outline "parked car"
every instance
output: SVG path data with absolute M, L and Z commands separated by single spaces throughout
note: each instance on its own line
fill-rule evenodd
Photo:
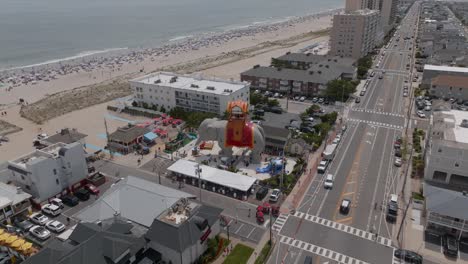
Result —
M 299 101 L 302 102 L 304 102 L 306 98 L 303 96 L 301 97 L 300 97 Z
M 59 221 L 53 220 L 51 221 L 50 221 L 46 224 L 46 228 L 54 232 L 59 233 L 65 230 L 65 225 Z
M 365 91 L 363 89 L 360 93 L 360 96 L 364 96 L 365 95 Z
M 79 203 L 79 199 L 72 195 L 68 194 L 63 196 L 62 195 L 61 199 L 64 204 L 71 207 L 75 206 Z
M 100 192 L 99 188 L 98 188 L 92 184 L 88 184 L 90 183 L 87 184 L 83 187 L 89 192 L 94 195 L 98 195 Z
M 360 98 L 358 96 L 355 100 L 355 103 L 360 103 Z
M 340 213 L 344 214 L 348 214 L 350 210 L 351 202 L 349 199 L 343 199 L 341 203 L 339 211 L 340 211 Z
M 41 226 L 35 226 L 31 228 L 30 231 L 33 236 L 41 240 L 45 240 L 49 238 L 51 234 L 47 229 Z
M 416 264 L 422 264 L 423 260 L 422 256 L 412 251 L 400 249 L 396 249 L 394 253 L 394 257 L 398 259 L 403 260 L 407 263 Z
M 34 224 L 30 221 L 27 219 L 22 218 L 18 217 L 13 221 L 13 222 L 15 226 L 23 232 L 28 232 L 30 228 L 34 226 Z
M 426 117 L 425 113 L 421 111 L 417 111 L 417 116 L 421 118 L 425 118 Z
M 271 203 L 272 202 L 277 202 L 279 199 L 281 195 L 281 191 L 278 189 L 274 189 L 271 194 L 269 199 Z
M 35 213 L 31 215 L 30 218 L 33 223 L 40 225 L 45 225 L 49 219 L 49 218 L 41 213 Z
M 314 103 L 318 102 L 318 98 L 317 97 L 313 97 L 312 102 L 313 103 Z
M 256 195 L 256 199 L 259 200 L 263 200 L 268 193 L 268 188 L 263 186 L 257 191 Z
M 446 235 L 442 238 L 442 242 L 443 250 L 444 254 L 448 257 L 454 258 L 458 258 L 458 242 L 454 236 L 450 235 Z
M 319 98 L 318 100 L 318 104 L 319 102 L 320 104 L 324 102 L 324 98 Z
M 397 167 L 401 167 L 402 163 L 402 159 L 398 157 L 396 157 L 394 163 L 395 166 Z
M 46 204 L 42 206 L 42 212 L 49 215 L 53 216 L 57 216 L 57 215 L 61 214 L 62 211 L 59 206 L 51 204 Z
M 317 168 L 319 174 L 320 173 L 324 173 L 328 166 L 328 161 L 324 160 L 322 160 Z
M 65 208 L 64 207 L 63 202 L 61 199 L 57 198 L 52 198 L 54 199 L 50 199 L 49 202 L 49 203 L 57 206 L 61 209 Z
M 82 188 L 78 190 L 74 193 L 76 197 L 82 201 L 86 201 L 90 198 L 90 194 L 86 189 Z

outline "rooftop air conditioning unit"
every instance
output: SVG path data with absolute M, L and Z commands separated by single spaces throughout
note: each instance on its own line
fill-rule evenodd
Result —
M 162 82 L 161 81 L 160 79 L 156 79 L 158 80 L 154 81 L 154 84 L 158 84 Z
M 215 90 L 215 87 L 213 86 L 207 86 L 206 89 L 211 90 Z
M 463 119 L 460 126 L 466 128 L 468 128 L 468 119 Z
M 199 88 L 199 86 L 195 84 L 191 84 L 191 86 L 189 87 L 194 88 Z

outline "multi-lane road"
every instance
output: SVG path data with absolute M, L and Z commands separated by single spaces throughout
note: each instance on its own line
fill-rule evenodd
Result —
M 345 108 L 343 118 L 346 123 L 347 128 L 343 135 L 334 158 L 324 174 L 317 174 L 295 213 L 283 216 L 274 225 L 277 244 L 269 260 L 269 264 L 288 263 L 302 263 L 307 255 L 312 256 L 317 263 L 397 263 L 393 256 L 393 252 L 397 246 L 395 238 L 398 231 L 396 225 L 386 221 L 386 206 L 391 194 L 399 194 L 404 177 L 401 168 L 394 166 L 395 153 L 394 140 L 403 134 L 408 116 L 409 97 L 403 97 L 403 85 L 411 86 L 411 71 L 413 64 L 413 48 L 420 4 L 416 2 L 409 11 L 392 39 L 380 52 L 374 62 L 375 75 L 369 81 L 366 93 L 361 99 L 361 103 L 353 103 Z M 323 188 L 324 175 L 331 173 L 335 176 L 333 189 L 329 190 Z M 351 211 L 345 215 L 338 212 L 342 199 L 351 199 Z

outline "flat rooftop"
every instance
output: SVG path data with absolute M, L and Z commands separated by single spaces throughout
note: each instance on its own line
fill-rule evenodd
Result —
M 21 167 L 26 168 L 26 165 L 34 162 L 37 160 L 57 157 L 61 148 L 67 146 L 67 144 L 59 142 L 59 143 L 54 144 L 42 149 L 34 151 L 21 157 L 20 157 L 13 161 L 10 162 Z
M 468 68 L 462 67 L 441 66 L 435 65 L 425 64 L 427 65 L 424 65 L 424 70 L 433 70 L 438 71 L 453 72 L 468 73 Z
M 442 139 L 450 141 L 454 141 L 460 143 L 468 143 L 468 128 L 460 126 L 464 120 L 468 120 L 468 111 L 454 110 L 448 111 L 440 111 L 434 115 L 434 131 L 440 131 L 444 133 L 437 139 Z
M 131 82 L 145 84 L 150 84 L 172 88 L 181 89 L 213 94 L 226 95 L 235 92 L 248 86 L 247 82 L 228 81 L 214 78 L 209 79 L 187 75 L 180 75 L 172 73 L 162 72 L 156 72 L 158 73 L 151 74 L 144 76 L 131 80 Z

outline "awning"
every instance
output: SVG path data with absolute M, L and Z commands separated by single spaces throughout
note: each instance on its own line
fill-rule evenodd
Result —
M 257 179 L 256 178 L 219 169 L 204 165 L 200 165 L 201 173 L 200 178 L 204 181 L 217 184 L 226 187 L 242 191 L 247 191 L 250 189 Z M 197 163 L 191 161 L 180 159 L 168 168 L 167 170 L 197 179 L 199 178 L 195 171 Z
M 152 132 L 147 132 L 149 133 L 144 134 L 144 139 L 148 141 L 152 141 L 156 139 L 158 136 L 158 135 Z

